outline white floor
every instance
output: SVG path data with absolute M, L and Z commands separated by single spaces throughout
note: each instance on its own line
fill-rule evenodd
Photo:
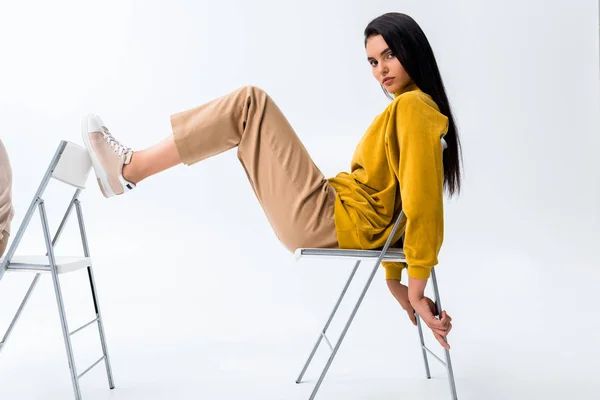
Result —
M 190 232 L 172 238 L 145 236 L 139 242 L 94 232 L 103 245 L 95 244 L 92 251 L 116 388 L 110 391 L 102 363 L 80 380 L 84 400 L 222 399 L 227 400 L 307 400 L 328 353 L 324 346 L 301 386 L 294 382 L 352 267 L 345 264 L 294 263 L 286 251 L 274 245 L 272 253 L 257 255 L 249 250 L 261 247 L 254 240 L 231 248 L 217 238 L 211 241 Z M 520 269 L 519 279 L 505 279 L 500 271 L 507 263 L 501 256 L 480 263 L 463 256 L 464 265 L 480 265 L 477 270 L 448 262 L 459 255 L 446 255 L 438 271 L 444 305 L 453 315 L 454 329 L 450 337 L 458 395 L 461 400 L 597 399 L 600 392 L 597 323 L 593 316 L 592 292 L 564 284 L 549 260 L 544 271 L 512 254 L 513 265 Z M 450 398 L 444 369 L 432 359 L 433 379 L 426 381 L 417 332 L 386 290 L 382 270 L 377 276 L 316 399 L 433 400 Z M 46 275 L 40 282 L 13 334 L 0 355 L 0 400 L 74 399 L 51 279 Z M 61 277 L 71 331 L 93 319 L 85 272 Z M 5 330 L 31 277 L 27 275 L 6 275 L 0 283 L 0 332 Z M 101 356 L 96 330 L 92 326 L 72 337 L 79 374 Z M 193 237 L 212 246 L 198 261 L 197 248 L 190 246 Z M 342 319 L 331 326 L 332 339 L 341 332 Z M 350 303 L 344 303 L 338 312 L 345 317 L 351 311 Z M 348 291 L 348 298 L 355 299 L 360 290 L 357 284 Z M 250 238 L 252 227 L 239 227 L 239 234 Z M 360 269 L 357 280 L 365 279 L 371 268 Z M 429 333 L 426 338 L 431 348 L 438 349 Z M 574 307 L 573 299 L 580 299 L 584 307 Z M 78 244 L 68 233 L 63 241 Z M 112 254 L 103 254 L 101 246 L 110 247 Z M 222 252 L 227 252 L 227 262 L 219 261 Z M 262 240 L 272 244 L 273 239 L 263 236 Z M 161 246 L 161 252 L 147 251 Z
M 111 341 L 112 358 L 116 387 L 112 392 L 107 387 L 104 368 L 100 365 L 81 380 L 82 393 L 86 400 L 197 399 L 308 399 L 317 375 L 317 369 L 310 370 L 305 384 L 297 385 L 293 382 L 300 367 L 308 343 L 299 336 L 297 343 L 275 338 L 269 340 L 220 344 L 153 336 L 133 343 L 115 338 Z M 441 368 L 434 367 L 434 379 L 427 381 L 423 377 L 422 363 L 415 351 L 409 351 L 405 361 L 400 357 L 401 349 L 386 351 L 385 346 L 376 343 L 372 346 L 345 348 L 332 368 L 317 399 L 449 399 L 448 388 Z M 475 371 L 464 363 L 464 354 L 457 353 L 456 373 L 459 399 L 593 399 L 599 384 L 579 382 L 568 377 L 551 381 L 544 379 L 543 370 L 534 371 L 530 376 L 520 376 L 505 369 L 494 370 L 493 361 Z M 0 399 L 73 399 L 65 356 L 59 351 L 40 351 L 34 359 L 32 354 L 18 354 L 14 347 L 7 351 L 0 366 Z M 20 351 L 27 351 L 28 347 L 18 346 Z M 58 340 L 51 340 L 52 344 L 59 345 Z

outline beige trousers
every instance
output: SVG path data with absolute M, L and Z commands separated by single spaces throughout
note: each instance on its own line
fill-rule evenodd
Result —
M 6 250 L 9 237 L 9 233 L 6 231 L 2 231 L 3 235 L 2 239 L 0 239 L 0 256 L 1 258 L 5 251 Z
M 311 159 L 306 149 L 287 120 L 273 100 L 261 89 L 251 86 L 246 86 L 195 108 L 172 115 L 171 120 L 176 146 L 184 164 L 190 165 L 233 148 L 237 147 L 237 154 L 252 187 L 277 237 L 290 252 L 302 247 L 338 248 L 334 219 L 335 191 Z

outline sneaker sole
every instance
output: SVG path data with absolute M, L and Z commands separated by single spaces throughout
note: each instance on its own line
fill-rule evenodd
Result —
M 111 188 L 108 180 L 108 176 L 106 172 L 102 166 L 92 146 L 91 142 L 89 138 L 89 128 L 88 124 L 89 116 L 86 116 L 82 121 L 82 137 L 85 145 L 88 151 L 92 164 L 95 173 L 100 187 L 103 195 L 108 198 L 115 196 L 115 195 Z

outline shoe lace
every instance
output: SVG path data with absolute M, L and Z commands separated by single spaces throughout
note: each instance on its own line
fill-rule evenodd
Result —
M 126 156 L 133 151 L 132 149 L 122 144 L 111 135 L 110 131 L 106 127 L 102 127 L 103 131 L 104 139 L 119 157 Z

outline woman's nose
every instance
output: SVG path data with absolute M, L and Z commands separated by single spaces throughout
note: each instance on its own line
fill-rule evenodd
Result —
M 380 63 L 380 68 L 379 66 L 380 71 L 379 71 L 381 75 L 385 75 L 389 72 L 388 71 L 387 67 L 386 67 L 381 64 Z

